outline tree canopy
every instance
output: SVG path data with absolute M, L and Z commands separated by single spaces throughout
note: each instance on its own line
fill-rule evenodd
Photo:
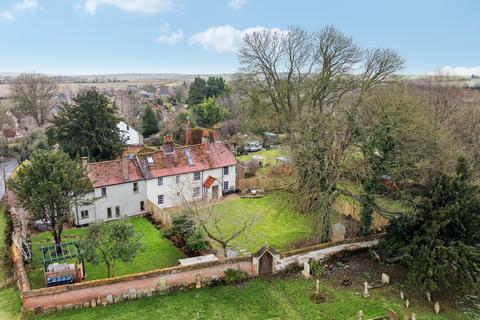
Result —
M 124 142 L 120 130 L 117 126 L 119 119 L 116 114 L 115 109 L 110 105 L 107 97 L 93 88 L 78 93 L 74 100 L 74 104 L 65 104 L 57 115 L 52 119 L 52 125 L 48 131 L 49 139 L 59 144 L 61 148 L 73 158 L 77 157 L 78 155 L 87 156 L 91 159 L 99 161 L 106 160 L 110 160 L 121 154 L 123 150 Z
M 202 103 L 206 99 L 213 97 L 215 98 L 227 93 L 228 92 L 228 88 L 225 81 L 222 77 L 210 76 L 206 81 L 198 76 L 194 80 L 190 86 L 188 93 L 188 97 L 187 101 L 189 105 L 194 105 Z
M 107 269 L 107 277 L 114 277 L 116 262 L 119 261 L 126 263 L 133 261 L 139 252 L 143 250 L 144 246 L 141 234 L 135 230 L 134 225 L 129 222 L 125 219 L 114 220 L 116 221 L 94 223 L 89 225 L 86 238 L 79 241 L 79 245 L 82 250 L 82 254 L 87 260 L 96 265 L 104 263 Z
M 214 98 L 208 98 L 207 100 L 199 104 L 192 106 L 191 110 L 193 115 L 196 122 L 200 127 L 211 128 L 225 119 L 227 113 L 226 109 L 219 105 Z
M 52 100 L 57 92 L 57 84 L 50 78 L 44 75 L 35 73 L 23 73 L 16 78 L 10 85 L 11 96 L 13 100 L 17 105 L 17 109 L 22 115 L 31 117 L 35 120 L 36 124 L 40 127 L 46 124 L 48 119 L 47 118 L 53 106 L 53 102 Z
M 142 135 L 146 138 L 150 137 L 150 136 L 159 132 L 160 130 L 157 117 L 156 116 L 153 110 L 149 105 L 145 109 L 144 114 L 142 120 Z
M 82 197 L 92 190 L 91 182 L 86 175 L 85 169 L 77 162 L 71 159 L 64 153 L 60 151 L 50 151 L 40 150 L 33 154 L 29 163 L 19 168 L 15 176 L 10 182 L 12 188 L 14 189 L 23 208 L 33 215 L 34 219 L 39 219 L 48 226 L 48 230 L 52 235 L 56 244 L 61 243 L 61 236 L 63 229 L 63 224 L 72 218 L 72 210 Z
M 467 287 L 478 285 L 480 281 L 480 206 L 479 189 L 473 179 L 473 174 L 464 158 L 460 158 L 457 165 L 457 173 L 452 177 L 441 172 L 435 172 L 424 186 L 420 201 L 412 215 L 403 215 L 393 220 L 387 229 L 387 233 L 383 245 L 390 254 L 401 256 L 408 266 L 410 280 L 415 284 L 427 290 L 435 291 L 448 287 L 461 284 Z

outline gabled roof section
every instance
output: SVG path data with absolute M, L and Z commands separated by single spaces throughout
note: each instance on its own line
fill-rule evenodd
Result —
M 94 188 L 104 187 L 106 186 L 141 180 L 144 178 L 141 170 L 136 160 L 134 159 L 128 159 L 128 167 L 129 179 L 127 180 L 124 179 L 123 170 L 123 159 L 118 160 L 90 163 L 87 164 L 87 168 L 88 176 L 91 181 Z
M 228 147 L 222 142 L 201 144 L 184 147 L 174 147 L 175 152 L 166 154 L 164 151 L 158 151 L 154 153 L 146 155 L 140 154 L 136 155 L 147 179 L 188 173 L 223 167 L 237 164 L 235 157 Z M 148 163 L 147 157 L 152 157 L 154 163 Z M 190 154 L 191 162 L 187 155 Z

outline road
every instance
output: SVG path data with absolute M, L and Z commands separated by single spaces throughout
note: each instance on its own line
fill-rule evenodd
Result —
M 18 165 L 18 162 L 14 159 L 6 159 L 5 162 L 5 168 L 6 178 L 8 179 L 11 175 L 15 169 Z M 4 193 L 3 176 L 3 172 L 1 172 L 2 168 L 1 165 L 1 161 L 0 163 L 0 199 L 3 198 Z

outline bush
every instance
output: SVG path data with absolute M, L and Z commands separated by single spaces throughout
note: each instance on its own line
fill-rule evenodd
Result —
M 227 284 L 233 284 L 238 283 L 245 280 L 249 277 L 248 273 L 242 270 L 237 270 L 228 268 L 224 273 L 225 275 L 225 280 Z
M 303 268 L 300 264 L 296 263 L 294 263 L 287 265 L 282 271 L 282 275 L 283 275 L 287 277 L 293 277 L 298 275 L 303 269 Z
M 209 249 L 209 244 L 205 241 L 205 237 L 202 231 L 198 229 L 196 229 L 186 240 L 186 244 L 187 248 L 195 252 L 200 252 L 205 251 Z
M 317 278 L 322 277 L 324 273 L 324 267 L 321 261 L 318 261 L 312 260 L 308 263 L 310 264 L 310 269 L 311 275 L 312 275 Z
M 195 221 L 189 216 L 185 214 L 181 214 L 183 215 L 176 216 L 173 218 L 172 223 L 173 227 L 172 228 L 173 232 L 178 236 L 186 240 L 188 238 L 194 233 L 195 229 Z

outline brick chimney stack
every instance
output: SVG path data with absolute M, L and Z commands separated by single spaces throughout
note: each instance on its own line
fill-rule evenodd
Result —
M 124 155 L 122 158 L 122 167 L 123 177 L 125 181 L 128 181 L 129 179 L 129 170 L 128 166 L 129 164 L 129 160 L 127 155 Z
M 191 141 L 192 131 L 191 127 L 187 127 L 185 130 L 185 145 L 187 145 L 187 146 L 191 144 Z

